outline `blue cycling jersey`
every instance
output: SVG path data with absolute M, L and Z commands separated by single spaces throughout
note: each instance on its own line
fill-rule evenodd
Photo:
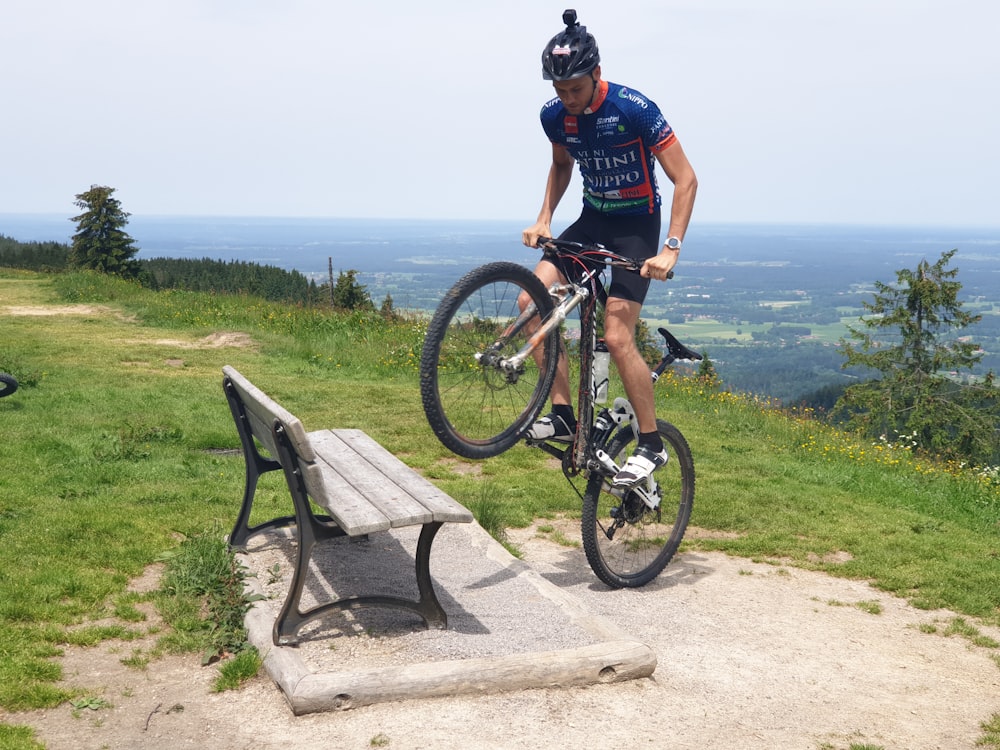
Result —
M 636 91 L 617 84 L 602 81 L 595 101 L 581 116 L 569 115 L 557 97 L 545 104 L 541 112 L 542 125 L 551 142 L 567 149 L 577 162 L 583 180 L 585 205 L 607 214 L 628 215 L 652 213 L 660 207 L 661 200 L 654 169 L 656 163 L 655 154 L 670 146 L 676 139 L 672 129 L 655 103 Z

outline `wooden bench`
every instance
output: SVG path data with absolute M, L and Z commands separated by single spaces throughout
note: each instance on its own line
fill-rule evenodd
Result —
M 444 522 L 471 523 L 472 514 L 360 430 L 332 429 L 306 433 L 300 421 L 229 365 L 223 368 L 223 387 L 241 440 L 246 466 L 245 490 L 240 511 L 229 540 L 230 547 L 244 552 L 249 538 L 266 530 L 295 525 L 298 555 L 290 589 L 272 630 L 275 645 L 295 644 L 300 627 L 335 610 L 372 606 L 402 608 L 419 614 L 429 628 L 447 628 L 447 616 L 437 598 L 428 566 L 433 539 Z M 387 596 L 352 596 L 320 604 L 302 612 L 302 594 L 316 542 L 346 536 L 357 539 L 386 530 L 422 524 L 415 555 L 418 600 Z M 259 476 L 283 468 L 295 513 L 250 526 L 250 518 Z M 328 514 L 315 514 L 309 500 Z

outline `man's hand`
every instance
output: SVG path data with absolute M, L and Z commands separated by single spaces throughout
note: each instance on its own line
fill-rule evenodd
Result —
M 538 241 L 540 237 L 552 237 L 551 230 L 549 223 L 543 222 L 539 222 L 534 225 L 524 230 L 522 234 L 522 241 L 525 246 L 533 248 L 538 248 Z
M 667 280 L 669 272 L 673 269 L 679 256 L 679 252 L 674 250 L 665 249 L 657 255 L 650 258 L 645 261 L 639 274 L 644 278 L 655 280 L 663 281 Z

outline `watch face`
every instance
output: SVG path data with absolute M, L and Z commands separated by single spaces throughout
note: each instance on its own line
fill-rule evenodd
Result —
M 666 244 L 668 248 L 673 249 L 679 249 L 681 245 L 680 239 L 673 237 L 667 239 Z

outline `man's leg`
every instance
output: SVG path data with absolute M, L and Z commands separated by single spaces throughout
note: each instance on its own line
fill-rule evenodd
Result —
M 575 436 L 576 420 L 573 411 L 569 376 L 568 357 L 560 335 L 557 366 L 550 397 L 553 412 L 538 419 L 527 434 L 531 437 L 538 439 L 552 438 L 558 440 L 572 441 Z M 536 267 L 534 272 L 546 288 L 555 283 L 565 281 L 553 264 L 543 260 Z M 518 301 L 522 311 L 528 303 L 527 295 L 522 294 Z M 536 350 L 533 354 L 540 368 L 542 353 Z
M 652 380 L 649 367 L 643 359 L 635 341 L 635 330 L 641 309 L 641 304 L 616 298 L 609 298 L 605 314 L 605 326 L 604 337 L 628 397 L 636 414 L 640 432 L 656 431 L 655 405 Z
M 634 455 L 626 464 L 615 479 L 616 485 L 633 485 L 648 477 L 650 473 L 668 460 L 656 424 L 655 399 L 649 366 L 643 359 L 635 341 L 635 331 L 642 304 L 610 296 L 605 313 L 605 340 L 620 376 L 627 395 L 635 412 L 639 430 L 639 437 Z

